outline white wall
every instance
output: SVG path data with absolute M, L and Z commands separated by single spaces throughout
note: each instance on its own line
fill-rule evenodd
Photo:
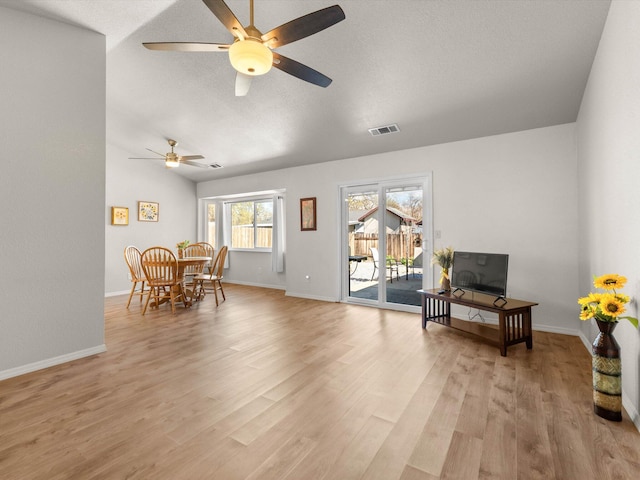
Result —
M 28 14 L 0 8 L 0 44 L 2 48 L 0 83 L 0 131 L 2 154 L 2 172 L 0 176 L 0 246 L 2 314 L 0 318 L 0 379 L 104 350 L 104 219 L 98 213 L 104 210 L 105 176 L 105 38 L 98 34 Z
M 286 290 L 288 295 L 335 301 L 340 300 L 339 216 L 338 185 L 393 176 L 423 175 L 427 172 L 433 172 L 434 229 L 442 232 L 442 238 L 435 243 L 436 248 L 451 245 L 456 249 L 506 253 L 510 254 L 509 279 L 509 296 L 539 302 L 540 306 L 534 308 L 533 322 L 537 328 L 566 333 L 576 333 L 577 257 L 577 197 L 575 125 L 569 124 L 535 130 L 300 167 L 198 184 L 198 198 L 286 187 L 287 246 L 286 269 Z M 318 230 L 301 232 L 299 228 L 299 198 L 317 196 Z M 241 274 L 237 270 L 238 263 L 232 261 L 228 278 L 233 279 L 240 274 L 247 283 L 254 275 L 248 263 Z M 311 282 L 303 281 L 306 275 L 310 276 Z M 376 137 L 371 141 L 385 141 Z
M 580 291 L 581 297 L 594 290 L 591 281 L 593 274 L 617 273 L 628 277 L 628 283 L 623 292 L 635 299 L 629 314 L 638 317 L 637 303 L 640 298 L 640 225 L 638 218 L 640 208 L 640 56 L 640 2 L 619 0 L 612 3 L 582 103 L 577 123 L 580 229 Z M 640 429 L 640 333 L 625 321 L 619 324 L 614 335 L 621 346 L 622 364 L 623 405 Z M 597 328 L 591 322 L 582 324 L 582 331 L 590 344 L 597 334 Z
M 159 245 L 175 250 L 176 243 L 187 239 L 194 243 L 197 239 L 196 234 L 197 207 L 195 183 L 164 167 L 163 161 L 141 160 L 129 160 L 129 154 L 108 143 L 106 177 L 107 181 L 105 215 L 106 231 L 105 254 L 105 292 L 109 295 L 130 291 L 131 283 L 127 277 L 128 271 L 123 254 L 126 245 L 135 245 L 142 251 L 149 247 Z M 159 203 L 159 222 L 140 222 L 137 215 L 138 201 L 150 201 Z M 128 226 L 111 226 L 111 206 L 128 207 L 130 217 Z

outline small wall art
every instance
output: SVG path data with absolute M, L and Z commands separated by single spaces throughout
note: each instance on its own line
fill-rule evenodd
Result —
M 113 206 L 111 209 L 111 225 L 118 225 L 125 226 L 129 224 L 129 209 L 126 207 L 117 207 Z
M 316 216 L 316 197 L 312 197 L 308 198 L 301 198 L 300 203 L 301 231 L 314 231 L 317 229 Z
M 138 220 L 145 222 L 158 222 L 159 214 L 159 203 L 143 201 L 138 201 Z

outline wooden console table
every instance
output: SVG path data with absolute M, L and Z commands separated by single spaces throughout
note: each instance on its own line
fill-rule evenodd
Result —
M 499 347 L 502 356 L 506 356 L 508 346 L 524 342 L 529 350 L 532 346 L 531 307 L 539 304 L 508 298 L 498 306 L 494 305 L 495 296 L 468 291 L 461 295 L 462 291 L 456 293 L 448 292 L 440 294 L 437 289 L 419 290 L 422 300 L 422 328 L 426 328 L 428 321 L 477 335 L 495 344 Z M 451 304 L 463 305 L 475 309 L 497 313 L 499 317 L 499 325 L 489 325 L 451 317 Z

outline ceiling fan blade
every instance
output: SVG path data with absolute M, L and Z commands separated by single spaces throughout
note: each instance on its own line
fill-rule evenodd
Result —
M 223 0 L 202 0 L 212 12 L 219 20 L 230 32 L 235 38 L 239 32 L 244 39 L 248 36 L 244 28 L 230 9 Z
M 191 52 L 212 52 L 227 51 L 231 46 L 226 44 L 206 43 L 180 42 L 147 42 L 142 45 L 151 50 L 168 51 Z
M 238 71 L 236 75 L 235 88 L 235 96 L 246 96 L 250 88 L 252 80 L 252 76 L 244 74 Z
M 164 160 L 163 158 L 159 158 L 143 157 L 127 157 L 130 159 L 135 159 L 152 160 Z
M 273 66 L 286 73 L 308 82 L 325 88 L 331 84 L 332 79 L 317 71 L 307 66 L 273 51 L 273 57 L 274 59 Z
M 209 165 L 207 165 L 192 161 L 188 160 L 185 161 L 181 160 L 181 163 L 195 167 L 204 168 L 210 168 Z
M 262 40 L 267 43 L 270 48 L 277 48 L 319 32 L 345 19 L 344 12 L 339 5 L 334 5 L 298 18 L 277 27 L 262 35 Z
M 163 158 L 167 155 L 159 153 L 148 148 L 145 148 L 149 151 L 155 154 L 160 156 L 161 157 Z
M 181 156 L 179 157 L 181 162 L 184 161 L 195 160 L 200 159 L 204 159 L 205 157 L 201 155 L 191 155 L 187 156 Z

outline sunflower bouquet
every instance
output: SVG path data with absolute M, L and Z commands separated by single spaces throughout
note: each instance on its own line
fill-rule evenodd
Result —
M 616 323 L 621 319 L 627 319 L 634 327 L 638 328 L 638 319 L 633 317 L 623 315 L 626 311 L 625 305 L 630 302 L 630 297 L 622 293 L 616 292 L 616 289 L 622 289 L 627 281 L 626 277 L 615 274 L 608 274 L 598 277 L 594 277 L 594 287 L 605 290 L 605 293 L 591 293 L 586 297 L 579 298 L 578 302 L 581 306 L 580 319 L 585 321 L 594 318 L 599 321 Z

